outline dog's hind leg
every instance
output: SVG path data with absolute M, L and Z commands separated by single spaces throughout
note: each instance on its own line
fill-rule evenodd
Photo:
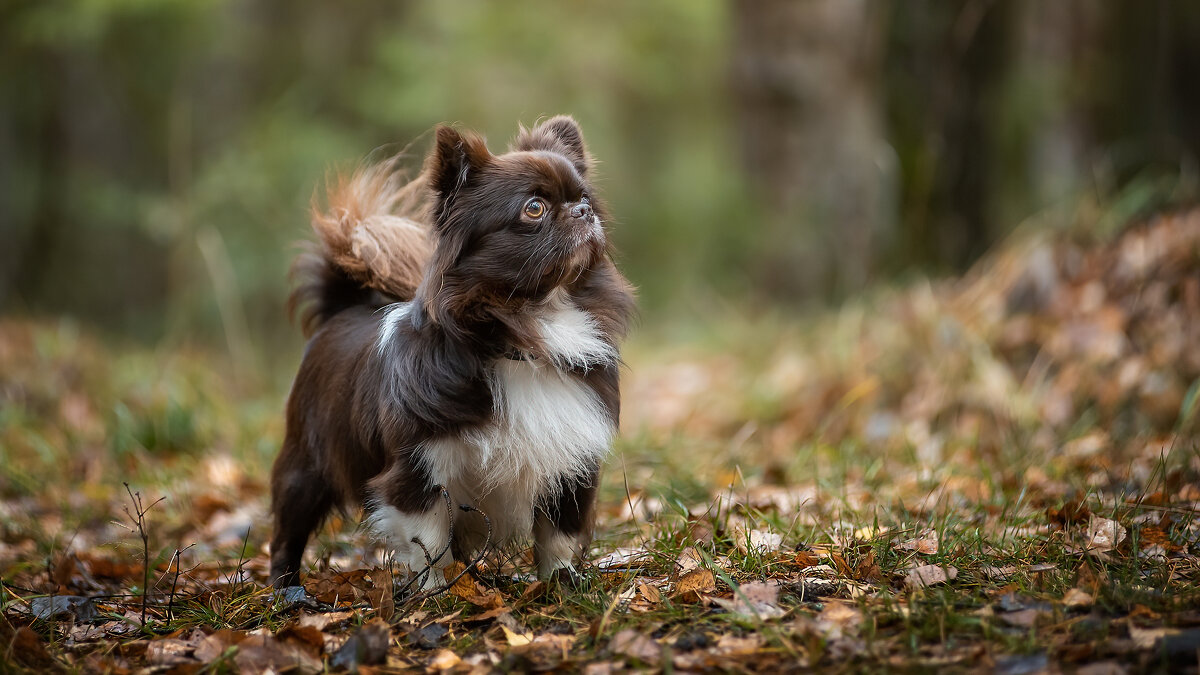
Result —
M 334 503 L 334 493 L 325 478 L 305 462 L 287 461 L 296 457 L 294 444 L 285 442 L 284 448 L 274 466 L 271 479 L 273 531 L 271 547 L 270 581 L 277 589 L 298 585 L 302 557 L 310 535 L 321 523 Z

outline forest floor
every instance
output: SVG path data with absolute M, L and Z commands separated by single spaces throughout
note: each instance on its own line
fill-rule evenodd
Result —
M 604 476 L 595 544 L 578 589 L 531 581 L 528 550 L 493 551 L 444 595 L 414 601 L 351 516 L 331 522 L 310 547 L 306 597 L 277 597 L 266 586 L 267 470 L 282 437 L 282 391 L 252 383 L 208 352 L 107 347 L 67 322 L 0 320 L 0 671 L 231 672 L 577 670 L 766 671 L 818 668 L 837 671 L 919 670 L 1110 673 L 1197 669 L 1200 625 L 1200 212 L 1154 218 L 1110 237 L 1097 237 L 1085 212 L 1065 226 L 1016 235 L 962 278 L 878 290 L 832 311 L 800 318 L 744 317 L 735 306 L 710 309 L 723 320 L 707 325 L 647 326 L 626 351 L 623 434 Z

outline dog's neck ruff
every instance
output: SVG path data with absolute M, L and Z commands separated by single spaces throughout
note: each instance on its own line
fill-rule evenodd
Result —
M 593 317 L 576 305 L 565 291 L 560 289 L 553 292 L 533 310 L 541 346 L 540 351 L 553 366 L 564 371 L 578 370 L 587 371 L 593 368 L 617 364 L 618 351 L 603 335 Z M 411 312 L 411 302 L 401 302 L 385 306 L 376 343 L 378 353 L 382 355 L 395 337 L 397 327 Z M 513 348 L 503 354 L 503 359 L 535 363 L 544 360 L 536 353 Z

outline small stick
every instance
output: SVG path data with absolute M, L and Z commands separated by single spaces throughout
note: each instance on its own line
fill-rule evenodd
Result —
M 417 579 L 424 579 L 432 572 L 434 561 L 439 560 L 446 555 L 452 545 L 454 534 L 454 523 L 451 497 L 446 487 L 442 485 L 438 485 L 446 507 L 448 522 L 448 532 L 447 543 L 438 554 L 436 558 L 432 557 L 427 548 L 415 536 L 411 541 L 419 546 L 422 550 L 427 563 L 426 567 L 420 572 L 414 572 L 412 576 L 396 593 L 401 593 L 408 590 Z
M 485 512 L 471 505 L 463 504 L 459 508 L 465 512 L 477 512 L 484 518 L 487 529 L 487 534 L 484 543 L 476 557 L 460 572 L 452 579 L 448 581 L 443 585 L 410 597 L 405 603 L 412 603 L 433 597 L 451 588 L 464 576 L 478 565 L 489 550 L 493 533 L 492 528 L 492 522 Z
M 141 602 L 141 628 L 145 627 L 146 620 L 150 570 L 149 569 L 148 536 L 145 527 L 146 521 L 145 517 L 147 512 L 166 497 L 161 497 L 148 506 L 144 506 L 139 492 L 134 493 L 128 483 L 123 482 L 136 514 L 130 512 L 129 506 L 123 507 L 133 526 L 130 530 L 135 532 L 140 536 L 143 546 L 143 586 Z

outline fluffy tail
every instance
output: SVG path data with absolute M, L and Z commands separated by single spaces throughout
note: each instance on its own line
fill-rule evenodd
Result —
M 428 192 L 423 174 L 409 180 L 400 168 L 401 155 L 387 161 L 362 167 L 351 174 L 333 174 L 326 184 L 326 207 L 322 207 L 315 197 L 312 209 L 312 226 L 318 237 L 318 246 L 301 255 L 293 265 L 292 275 L 296 285 L 288 301 L 289 314 L 298 317 L 306 337 L 333 315 L 351 306 L 411 300 L 420 282 L 434 246 L 433 233 L 427 224 Z

